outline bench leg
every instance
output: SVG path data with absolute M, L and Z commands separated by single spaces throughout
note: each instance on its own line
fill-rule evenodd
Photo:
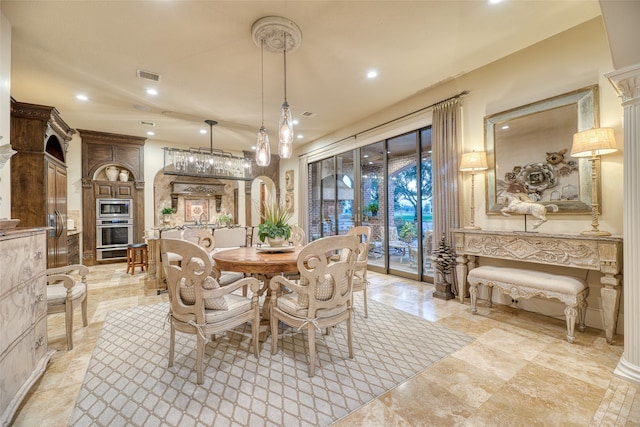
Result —
M 491 308 L 492 308 L 493 304 L 492 296 L 493 286 L 490 282 L 489 284 L 487 284 L 488 302 L 488 307 Z
M 585 324 L 587 304 L 586 295 L 582 295 L 578 300 L 577 315 L 578 313 L 578 329 L 581 333 L 585 331 Z
M 471 311 L 474 315 L 475 314 L 477 313 L 477 309 L 476 305 L 477 301 L 477 285 L 478 284 L 474 283 L 469 285 L 469 289 L 471 305 Z
M 573 343 L 575 340 L 574 331 L 577 314 L 576 305 L 567 305 L 564 312 L 565 313 L 567 328 L 567 334 L 566 338 L 569 343 Z

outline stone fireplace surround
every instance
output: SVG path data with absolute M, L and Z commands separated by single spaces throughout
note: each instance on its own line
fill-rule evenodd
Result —
M 219 216 L 223 213 L 231 214 L 235 224 L 237 223 L 238 215 L 238 182 L 231 180 L 223 180 L 208 178 L 196 178 L 172 175 L 166 175 L 163 171 L 159 171 L 154 180 L 154 203 L 156 208 L 154 214 L 154 227 L 176 227 L 195 223 L 193 221 L 185 222 L 185 201 L 190 199 L 199 200 L 207 200 L 209 204 L 209 212 L 208 224 L 215 224 Z M 170 216 L 170 224 L 163 224 L 161 210 L 166 207 L 172 207 L 176 212 Z

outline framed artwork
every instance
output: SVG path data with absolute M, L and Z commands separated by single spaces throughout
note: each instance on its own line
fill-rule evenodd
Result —
M 208 221 L 209 217 L 209 201 L 206 199 L 185 199 L 185 222 L 193 222 L 200 221 L 204 222 Z
M 559 213 L 590 213 L 592 196 L 591 165 L 588 158 L 578 158 L 570 156 L 574 133 L 599 126 L 598 97 L 598 86 L 595 85 L 485 117 L 485 141 L 488 165 L 487 177 L 487 214 L 500 214 L 501 209 L 508 205 L 508 194 L 525 193 L 531 200 L 546 204 L 556 205 Z
M 285 190 L 288 191 L 293 191 L 294 187 L 294 171 L 292 170 L 287 170 L 285 173 Z

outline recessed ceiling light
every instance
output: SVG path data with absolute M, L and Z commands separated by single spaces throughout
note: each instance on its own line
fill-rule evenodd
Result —
M 158 93 L 156 89 L 150 88 L 151 89 L 147 89 L 146 92 L 149 95 L 155 96 L 159 94 Z
M 503 130 L 505 130 L 509 129 L 509 125 L 504 125 L 500 128 Z
M 156 134 L 152 131 L 148 131 L 145 133 L 149 136 L 153 136 Z
M 367 78 L 371 79 L 377 77 L 378 74 L 376 70 L 370 70 L 367 74 Z
M 202 134 L 206 134 L 208 133 L 206 129 L 200 129 L 199 133 Z
M 297 119 L 293 119 L 292 122 L 295 126 L 296 125 L 300 123 L 299 122 Z
M 256 150 L 256 146 L 251 146 L 252 151 L 253 150 Z
M 302 139 L 303 137 L 303 135 L 302 134 L 298 134 L 297 137 L 297 139 Z
M 80 94 L 76 95 L 77 100 L 86 101 L 89 99 L 88 96 L 87 96 L 83 94 Z
M 497 4 L 502 2 L 504 0 L 488 0 L 488 3 L 491 4 Z

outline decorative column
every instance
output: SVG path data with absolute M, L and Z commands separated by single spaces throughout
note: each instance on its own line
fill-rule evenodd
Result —
M 638 261 L 640 257 L 640 223 L 638 215 L 640 211 L 640 163 L 640 64 L 617 70 L 606 75 L 621 97 L 624 110 L 624 202 L 623 206 L 624 272 L 624 352 L 615 371 L 615 375 L 634 382 L 640 384 L 640 265 Z

